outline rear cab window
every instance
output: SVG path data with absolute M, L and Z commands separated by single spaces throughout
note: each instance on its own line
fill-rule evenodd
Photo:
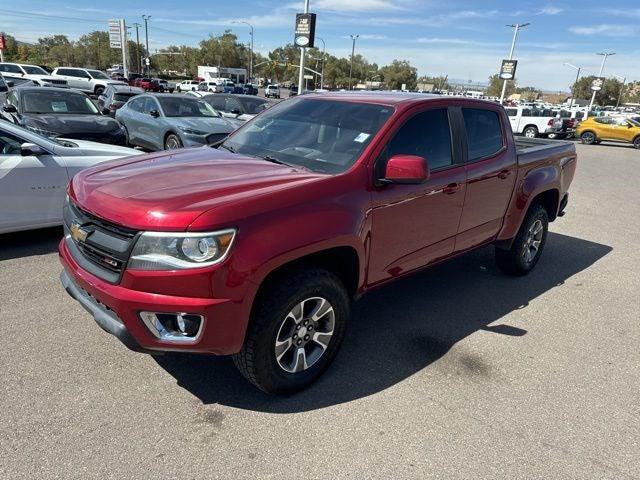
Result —
M 502 127 L 499 114 L 495 111 L 486 109 L 472 108 L 462 108 L 462 112 L 466 129 L 467 143 L 467 161 L 471 162 L 490 157 L 500 152 L 504 147 Z

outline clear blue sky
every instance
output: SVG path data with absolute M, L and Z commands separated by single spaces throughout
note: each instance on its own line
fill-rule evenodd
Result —
M 520 86 L 531 85 L 545 89 L 568 89 L 576 72 L 561 64 L 568 62 L 583 66 L 587 74 L 598 71 L 600 59 L 595 52 L 612 51 L 618 53 L 607 61 L 605 72 L 640 80 L 640 0 L 619 0 L 612 2 L 597 0 L 567 1 L 473 0 L 311 0 L 311 11 L 318 14 L 317 35 L 325 39 L 328 52 L 343 56 L 349 56 L 351 45 L 349 34 L 360 34 L 356 51 L 383 65 L 395 58 L 406 59 L 418 68 L 420 75 L 449 74 L 450 78 L 484 80 L 498 69 L 500 60 L 508 55 L 512 32 L 505 24 L 532 22 L 520 35 L 515 57 L 519 59 L 518 78 Z M 45 35 L 64 34 L 74 39 L 89 31 L 106 28 L 108 18 L 124 17 L 128 23 L 141 22 L 141 14 L 150 14 L 150 49 L 161 48 L 170 44 L 194 44 L 211 33 L 218 34 L 230 27 L 242 41 L 249 41 L 248 27 L 233 22 L 246 20 L 254 25 L 256 50 L 265 52 L 293 40 L 294 13 L 302 9 L 302 2 L 262 0 L 154 0 L 150 2 L 111 0 L 104 2 L 77 0 L 0 0 L 0 28 L 22 41 L 34 41 Z

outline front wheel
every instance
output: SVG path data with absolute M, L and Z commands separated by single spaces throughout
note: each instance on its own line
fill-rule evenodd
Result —
M 336 276 L 326 270 L 313 269 L 291 274 L 286 278 L 267 286 L 256 303 L 243 347 L 233 358 L 236 366 L 243 375 L 258 388 L 270 394 L 290 394 L 303 389 L 316 380 L 329 365 L 336 355 L 345 333 L 347 319 L 349 315 L 349 299 L 343 284 Z
M 104 92 L 105 88 L 103 87 L 96 87 L 95 91 L 94 92 L 96 97 L 99 97 Z
M 164 147 L 165 150 L 170 150 L 182 148 L 183 146 L 181 139 L 177 135 L 173 134 L 169 134 L 165 140 Z
M 540 257 L 547 239 L 548 229 L 548 214 L 546 210 L 543 206 L 538 204 L 530 208 L 509 250 L 506 250 L 496 247 L 495 256 L 498 267 L 505 272 L 509 274 L 521 276 L 527 274 L 534 268 Z

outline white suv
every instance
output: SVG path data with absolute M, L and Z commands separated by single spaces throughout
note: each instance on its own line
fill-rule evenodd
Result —
M 67 82 L 62 79 L 56 78 L 51 75 L 41 67 L 34 65 L 11 63 L 4 62 L 0 64 L 0 72 L 8 82 L 14 78 L 24 78 L 32 81 L 40 86 L 54 86 L 63 87 L 67 85 Z
M 59 67 L 53 70 L 52 77 L 65 80 L 69 87 L 77 89 L 90 94 L 100 96 L 108 85 L 127 85 L 126 82 L 111 79 L 107 74 L 99 70 L 88 69 L 67 67 Z
M 280 98 L 280 89 L 279 85 L 268 85 L 265 89 L 265 97 L 267 98 L 271 97 L 276 98 Z
M 196 91 L 198 88 L 199 82 L 195 80 L 184 80 L 176 85 L 176 88 L 177 92 Z

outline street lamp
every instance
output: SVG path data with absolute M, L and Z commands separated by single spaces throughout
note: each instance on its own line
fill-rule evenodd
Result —
M 147 76 L 150 76 L 150 53 L 149 48 L 148 27 L 148 20 L 152 17 L 149 15 L 142 15 L 142 19 L 144 20 L 145 26 L 146 48 L 146 61 L 145 61 L 147 68 Z
M 616 104 L 616 109 L 618 108 L 621 100 L 624 89 L 626 82 L 626 77 L 622 77 L 618 75 L 614 74 L 614 78 L 615 77 L 622 80 L 622 85 L 620 89 L 620 90 Z
M 616 55 L 615 54 L 615 52 L 602 52 L 596 54 L 599 55 L 603 57 L 603 58 L 598 75 L 598 77 L 601 77 L 603 72 L 606 60 L 608 56 Z M 594 90 L 593 91 L 591 99 L 587 113 L 587 118 L 593 106 L 595 99 L 595 97 L 597 92 L 598 91 Z
M 572 89 L 572 97 L 569 109 L 570 111 L 573 106 L 575 99 L 577 84 L 581 71 L 582 67 L 579 67 L 569 63 L 566 62 L 562 65 L 568 66 L 572 68 L 577 70 L 576 78 Z
M 351 90 L 352 79 L 352 75 L 354 58 L 355 45 L 356 41 L 359 37 L 359 34 L 354 35 L 349 35 L 352 40 L 352 49 L 350 66 L 349 79 L 349 90 Z
M 250 68 L 249 73 L 250 83 L 254 82 L 253 81 L 253 68 L 254 46 L 254 30 L 253 26 L 249 22 L 243 21 L 234 21 L 231 23 L 238 24 L 245 24 L 249 26 L 250 28 L 251 43 L 250 50 Z
M 514 34 L 509 55 L 509 60 L 512 60 L 516 42 L 519 30 L 526 27 L 530 25 L 530 23 L 519 24 L 517 23 L 515 24 L 507 25 L 507 27 L 514 28 Z M 500 104 L 503 104 L 504 99 L 506 91 L 507 81 L 506 78 L 503 82 L 503 85 L 500 100 Z

